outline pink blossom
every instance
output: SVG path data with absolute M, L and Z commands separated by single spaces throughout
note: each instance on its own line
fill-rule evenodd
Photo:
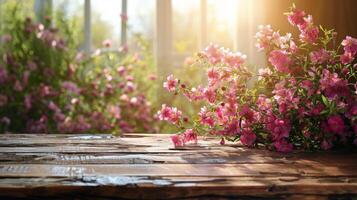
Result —
M 319 116 L 321 113 L 325 108 L 325 107 L 322 103 L 318 103 L 317 105 L 312 108 L 311 113 L 311 114 L 315 116 Z
M 127 81 L 134 81 L 134 77 L 130 75 L 128 75 L 125 77 Z
M 31 133 L 46 133 L 47 131 L 47 125 L 48 119 L 46 115 L 44 115 L 38 120 L 31 120 L 27 121 L 26 126 L 27 131 Z
M 319 31 L 318 27 L 314 26 L 313 24 L 313 20 L 311 15 L 308 15 L 308 16 L 304 18 L 305 22 L 306 23 L 301 24 L 298 26 L 300 31 L 300 35 L 299 36 L 301 41 L 308 43 L 315 43 L 317 40 L 319 36 Z
M 227 117 L 231 117 L 236 116 L 236 115 L 238 111 L 238 104 L 236 103 L 231 102 L 227 102 L 223 107 L 223 114 Z
M 332 148 L 333 145 L 331 141 L 329 140 L 324 139 L 321 143 L 320 145 L 323 150 L 327 150 Z
M 293 40 L 290 40 L 289 51 L 292 53 L 296 53 L 298 50 L 298 48 L 296 44 Z
M 357 116 L 357 102 L 356 102 L 353 104 L 348 106 L 347 111 L 346 110 L 345 115 L 346 117 L 351 119 L 352 118 L 355 116 Z
M 220 106 L 215 109 L 215 114 L 217 118 L 217 119 L 220 123 L 224 123 L 228 121 L 228 117 L 225 115 L 224 114 L 223 106 Z
M 32 107 L 32 100 L 30 95 L 26 95 L 24 101 L 25 108 L 26 110 L 30 110 Z
M 32 61 L 28 61 L 26 66 L 28 70 L 29 69 L 31 71 L 35 71 L 37 68 L 37 64 L 36 63 Z
M 88 131 L 91 127 L 91 123 L 90 125 L 86 120 L 86 119 L 83 115 L 79 115 L 78 117 L 77 115 L 76 123 L 74 127 L 74 130 L 72 131 L 79 132 L 84 132 Z M 102 123 L 102 127 L 105 126 L 105 123 Z
M 170 121 L 174 124 L 178 124 L 181 118 L 182 114 L 183 113 L 176 108 L 172 108 L 172 111 L 171 116 L 169 121 Z
M 208 111 L 206 107 L 202 107 L 201 110 L 198 115 L 200 118 L 200 120 L 201 124 L 211 126 L 209 127 L 213 127 L 215 123 L 215 121 L 213 117 L 212 118 L 212 113 Z
M 65 119 L 65 115 L 59 111 L 60 112 L 55 112 L 54 116 L 53 117 L 56 122 L 63 122 Z
M 281 82 L 276 84 L 275 87 L 275 88 L 272 93 L 275 94 L 274 97 L 274 98 L 277 102 L 279 106 L 279 110 L 281 113 L 285 113 L 288 109 L 297 108 L 300 101 L 299 96 L 295 96 L 295 91 L 293 88 L 285 87 L 284 88 L 285 82 L 286 81 L 281 81 Z
M 51 95 L 51 87 L 43 84 L 42 82 L 40 85 L 40 96 L 43 97 Z
M 279 50 L 275 50 L 271 52 L 269 56 L 269 61 L 276 69 L 277 70 L 281 72 L 288 73 L 290 72 L 290 70 L 289 68 L 292 63 L 292 61 L 287 52 L 285 51 Z
M 23 74 L 23 78 L 22 81 L 24 86 L 27 86 L 29 79 L 30 75 L 30 71 L 26 70 L 25 70 Z
M 239 53 L 241 52 L 235 52 L 237 53 L 230 52 L 226 50 L 224 53 L 224 55 L 223 59 L 224 63 L 225 63 L 231 67 L 235 68 L 239 68 L 245 61 L 247 57 L 246 55 Z
M 203 53 L 205 54 L 203 55 L 206 55 L 208 59 L 211 64 L 215 64 L 221 61 L 223 56 L 220 49 L 219 50 L 218 45 L 215 45 L 211 43 L 208 47 L 206 47 Z
M 12 36 L 9 34 L 5 34 L 1 36 L 1 41 L 5 43 L 10 42 L 12 40 Z
M 267 111 L 271 109 L 272 105 L 271 100 L 268 98 L 262 95 L 261 94 L 258 98 L 257 103 L 258 108 L 263 111 Z
M 164 104 L 163 103 L 162 108 L 157 114 L 159 119 L 162 120 L 168 121 L 174 124 L 180 123 L 179 122 L 180 118 L 181 118 L 182 112 L 177 109 L 178 108 L 173 108 L 169 107 Z
M 254 112 L 250 109 L 248 105 L 243 105 L 241 108 L 241 109 L 239 113 L 239 115 L 243 117 L 249 122 L 253 122 L 254 120 Z
M 186 57 L 184 61 L 184 65 L 186 66 L 190 66 L 190 65 L 194 64 L 194 60 L 195 62 L 194 58 L 189 56 L 190 57 Z
M 124 132 L 130 132 L 128 133 L 133 132 L 133 127 L 125 121 L 120 121 L 119 124 L 120 129 Z
M 6 125 L 6 126 L 10 125 L 11 121 L 11 119 L 5 116 L 6 117 L 2 117 L 0 120 L 0 123 L 2 123 Z
M 325 69 L 323 71 L 322 77 L 320 81 L 320 87 L 321 89 L 328 98 L 332 99 L 337 96 L 348 96 L 350 95 L 350 91 L 349 89 L 347 80 L 339 78 L 337 73 L 331 73 L 329 70 Z
M 219 80 L 220 76 L 219 72 L 216 68 L 212 67 L 207 70 L 207 74 L 208 80 L 210 85 L 215 85 Z
M 0 84 L 2 84 L 6 82 L 8 78 L 8 74 L 6 69 L 0 65 Z
M 329 60 L 330 58 L 330 53 L 324 49 L 319 49 L 321 50 L 311 52 L 310 55 L 311 62 L 315 64 L 321 64 Z
M 131 104 L 135 106 L 137 106 L 139 102 L 138 98 L 137 97 L 133 97 L 129 100 L 130 104 Z
M 285 139 L 282 139 L 278 140 L 274 142 L 274 146 L 278 152 L 287 153 L 291 152 L 293 149 L 293 145 Z
M 304 80 L 300 83 L 300 87 L 304 88 L 307 92 L 307 96 L 308 94 L 309 96 L 313 94 L 314 94 L 315 91 L 313 87 L 314 85 L 312 81 L 310 80 Z
M 185 145 L 188 142 L 194 142 L 192 143 L 197 144 L 197 134 L 192 130 L 194 129 L 188 129 L 183 133 L 182 137 L 183 135 L 183 141 Z
M 219 134 L 225 136 L 235 136 L 241 132 L 240 129 L 239 124 L 239 120 L 238 120 L 235 118 L 231 119 L 230 121 L 225 124 L 224 129 L 225 130 L 220 131 Z
M 351 36 L 346 36 L 346 38 L 341 42 L 342 46 L 344 46 L 344 51 L 347 53 L 351 53 L 353 57 L 357 52 L 357 39 L 355 38 L 349 37 Z
M 128 16 L 126 14 L 122 13 L 120 15 L 122 21 L 128 21 Z
M 72 93 L 75 94 L 79 94 L 81 90 L 78 87 L 75 83 L 69 81 L 65 81 L 62 83 L 62 87 L 67 90 L 67 91 Z
M 126 102 L 129 101 L 129 98 L 127 94 L 122 94 L 124 95 L 121 95 L 119 99 L 122 101 Z
M 242 143 L 243 144 L 247 146 L 252 146 L 254 143 L 256 139 L 256 136 L 251 129 L 245 129 L 242 131 L 242 135 L 240 136 L 240 140 Z
M 272 72 L 269 68 L 265 67 L 267 68 L 260 68 L 258 71 L 258 80 L 262 80 L 264 78 L 268 78 L 271 74 L 272 76 Z
M 347 64 L 351 63 L 354 59 L 354 57 L 352 53 L 350 52 L 346 52 L 340 56 L 340 60 L 342 64 Z
M 109 113 L 116 119 L 120 119 L 121 117 L 121 110 L 119 106 L 109 106 L 108 111 L 109 109 Z
M 280 119 L 272 115 L 268 121 L 268 122 L 266 125 L 267 129 L 271 132 L 271 134 L 273 141 L 281 140 L 283 138 L 288 138 L 291 129 L 291 125 L 289 120 L 287 119 Z
M 296 9 L 293 10 L 293 11 L 288 14 L 288 20 L 290 24 L 294 26 L 298 26 L 304 24 L 305 22 L 304 18 L 306 14 L 304 13 L 306 12 Z
M 14 83 L 14 88 L 13 89 L 18 92 L 21 92 L 23 90 L 23 86 L 21 84 L 19 80 L 16 80 L 15 85 Z
M 272 41 L 275 45 L 281 49 L 289 49 L 290 45 L 290 41 L 292 41 L 291 38 L 291 33 L 288 33 L 284 36 L 280 36 L 280 33 L 278 32 L 274 32 L 272 37 Z
M 169 91 L 172 92 L 176 90 L 176 87 L 179 81 L 172 76 L 174 75 L 170 75 L 167 77 L 167 81 L 163 83 L 163 87 Z
M 108 39 L 107 39 L 102 42 L 102 46 L 106 47 L 107 48 L 111 47 L 112 45 L 112 41 Z
M 52 101 L 50 101 L 48 105 L 48 108 L 53 111 L 56 112 L 58 112 L 60 110 L 58 106 Z
M 342 135 L 344 133 L 345 129 L 345 125 L 343 119 L 342 120 L 341 116 L 337 115 L 334 115 L 329 117 L 327 122 L 331 131 L 333 131 L 335 133 Z
M 125 86 L 125 91 L 126 93 L 130 93 L 133 92 L 136 88 L 135 84 L 133 82 L 129 81 L 128 81 Z
M 184 91 L 184 95 L 191 101 L 196 101 L 203 100 L 204 98 L 203 92 L 204 88 L 200 86 L 198 86 L 198 88 L 193 87 L 190 91 Z
M 148 79 L 151 80 L 156 80 L 157 78 L 158 77 L 154 74 L 149 74 Z
M 266 26 L 261 25 L 257 28 L 260 30 L 256 33 L 255 37 L 257 40 L 256 47 L 257 47 L 259 51 L 266 49 L 269 45 L 272 39 L 273 31 L 270 25 L 266 25 Z
M 0 107 L 5 106 L 8 102 L 8 97 L 6 95 L 0 94 Z
M 214 103 L 216 100 L 216 94 L 215 90 L 214 90 L 211 88 L 206 88 L 203 90 L 203 94 L 206 100 L 210 103 Z
M 54 76 L 54 73 L 56 72 L 52 71 L 54 70 L 48 67 L 46 67 L 43 71 L 43 75 L 46 77 L 50 77 Z
M 174 135 L 170 137 L 172 142 L 173 142 L 173 143 L 175 147 L 176 149 L 176 147 L 180 147 L 184 145 L 184 143 L 183 139 L 181 135 Z
M 126 70 L 127 69 L 123 66 L 121 66 L 117 68 L 117 71 L 119 75 L 123 76 L 125 74 Z
M 315 43 L 317 41 L 319 33 L 319 31 L 318 27 L 309 27 L 307 28 L 303 31 L 301 32 L 300 37 L 301 40 L 307 43 Z
M 222 137 L 220 141 L 220 145 L 224 145 L 225 143 L 225 139 Z

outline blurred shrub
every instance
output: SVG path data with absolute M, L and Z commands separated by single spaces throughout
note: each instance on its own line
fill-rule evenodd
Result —
M 98 51 L 89 57 L 77 52 L 78 43 L 73 39 L 76 32 L 73 24 L 59 13 L 55 15 L 56 19 L 46 18 L 44 24 L 34 23 L 31 17 L 23 18 L 21 4 L 8 4 L 2 7 L 1 45 L 0 52 L 2 59 L 0 63 L 0 131 L 41 133 L 54 132 L 74 133 L 85 132 L 128 132 L 141 131 L 150 132 L 155 131 L 155 127 L 151 105 L 146 95 L 153 96 L 152 90 L 143 87 L 150 87 L 151 82 L 155 79 L 154 75 L 147 74 L 151 71 L 145 69 L 151 58 L 146 53 L 140 54 L 129 54 L 124 50 L 120 52 L 109 52 Z M 109 47 L 111 42 L 107 41 L 102 45 Z

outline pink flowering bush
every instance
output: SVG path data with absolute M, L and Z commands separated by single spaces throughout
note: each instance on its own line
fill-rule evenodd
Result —
M 145 54 L 133 54 L 125 51 L 115 52 L 102 52 L 98 50 L 91 56 L 76 52 L 78 45 L 74 39 L 71 24 L 64 18 L 56 19 L 46 18 L 43 24 L 34 22 L 30 17 L 25 19 L 20 13 L 21 6 L 17 4 L 4 12 L 2 21 L 0 55 L 0 132 L 52 133 L 113 132 L 154 132 L 156 129 L 152 106 L 148 98 L 148 91 L 156 77 L 145 73 L 149 73 L 147 67 Z M 106 41 L 102 43 L 106 47 L 110 47 L 110 42 Z M 55 20 L 56 28 L 51 25 L 51 20 Z
M 142 76 L 141 72 L 148 70 L 142 60 L 139 54 L 130 54 L 122 52 L 102 52 L 98 50 L 91 58 L 80 61 L 78 65 L 73 67 L 73 74 L 71 74 L 71 79 L 75 84 L 69 84 L 66 88 L 65 96 L 70 104 L 67 108 L 70 117 L 59 124 L 59 130 L 66 132 L 157 132 L 153 113 L 152 105 L 148 96 L 148 92 L 154 83 L 156 78 L 151 75 Z M 78 125 L 82 125 L 79 129 Z
M 164 105 L 157 115 L 160 120 L 168 121 L 178 128 L 179 134 L 172 136 L 172 141 L 176 147 L 197 142 L 197 135 L 213 135 L 221 138 L 220 143 L 224 144 L 225 140 L 238 141 L 247 147 L 263 147 L 281 152 L 290 152 L 294 149 L 309 150 L 329 149 L 333 147 L 344 147 L 357 145 L 357 69 L 356 59 L 357 49 L 357 39 L 347 36 L 339 45 L 335 45 L 336 32 L 315 25 L 311 16 L 293 6 L 287 16 L 291 25 L 299 29 L 300 34 L 298 38 L 294 38 L 290 33 L 283 35 L 272 30 L 271 26 L 260 26 L 259 31 L 256 35 L 258 50 L 266 52 L 268 65 L 256 74 L 251 73 L 247 68 L 245 62 L 246 56 L 212 44 L 196 57 L 196 62 L 207 66 L 207 84 L 195 86 L 183 82 L 170 75 L 163 86 L 170 92 L 183 94 L 190 102 L 204 104 L 195 116 L 187 116 L 178 109 Z M 256 80 L 252 87 L 251 80 Z

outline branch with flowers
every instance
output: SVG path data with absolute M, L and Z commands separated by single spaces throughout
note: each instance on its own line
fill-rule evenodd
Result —
M 335 147 L 352 147 L 357 145 L 357 74 L 356 69 L 357 39 L 347 36 L 340 45 L 335 46 L 336 32 L 315 25 L 312 16 L 292 6 L 290 10 L 286 15 L 290 24 L 299 29 L 300 34 L 298 39 L 293 38 L 291 34 L 282 35 L 278 32 L 273 31 L 270 25 L 259 27 L 259 31 L 256 35 L 258 50 L 266 52 L 268 63 L 267 67 L 260 69 L 258 74 L 251 73 L 245 65 L 246 56 L 212 44 L 208 46 L 205 50 L 197 55 L 196 62 L 207 67 L 207 85 L 191 86 L 170 75 L 164 85 L 168 91 L 177 94 L 182 94 L 192 102 L 204 102 L 204 105 L 195 117 L 187 118 L 176 108 L 163 105 L 157 115 L 160 120 L 168 121 L 177 127 L 179 133 L 170 137 L 175 147 L 182 146 L 188 143 L 197 143 L 197 135 L 214 135 L 221 139 L 220 143 L 224 144 L 225 140 L 238 141 L 249 147 L 263 147 L 281 152 L 290 152 L 294 149 L 305 150 L 325 150 Z M 255 79 L 254 86 L 248 83 Z

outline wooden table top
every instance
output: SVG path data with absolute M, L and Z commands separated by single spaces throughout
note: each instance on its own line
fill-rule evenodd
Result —
M 219 140 L 212 138 L 200 138 L 199 143 L 195 145 L 186 146 L 179 149 L 174 149 L 169 139 L 169 135 L 163 134 L 126 134 L 120 137 L 101 134 L 90 135 L 36 134 L 1 134 L 0 139 L 0 199 L 20 199 L 24 198 L 39 199 L 156 199 L 303 199 L 357 199 L 357 152 L 333 152 L 295 153 L 285 154 L 243 147 L 236 143 L 229 143 L 223 146 L 219 145 Z

